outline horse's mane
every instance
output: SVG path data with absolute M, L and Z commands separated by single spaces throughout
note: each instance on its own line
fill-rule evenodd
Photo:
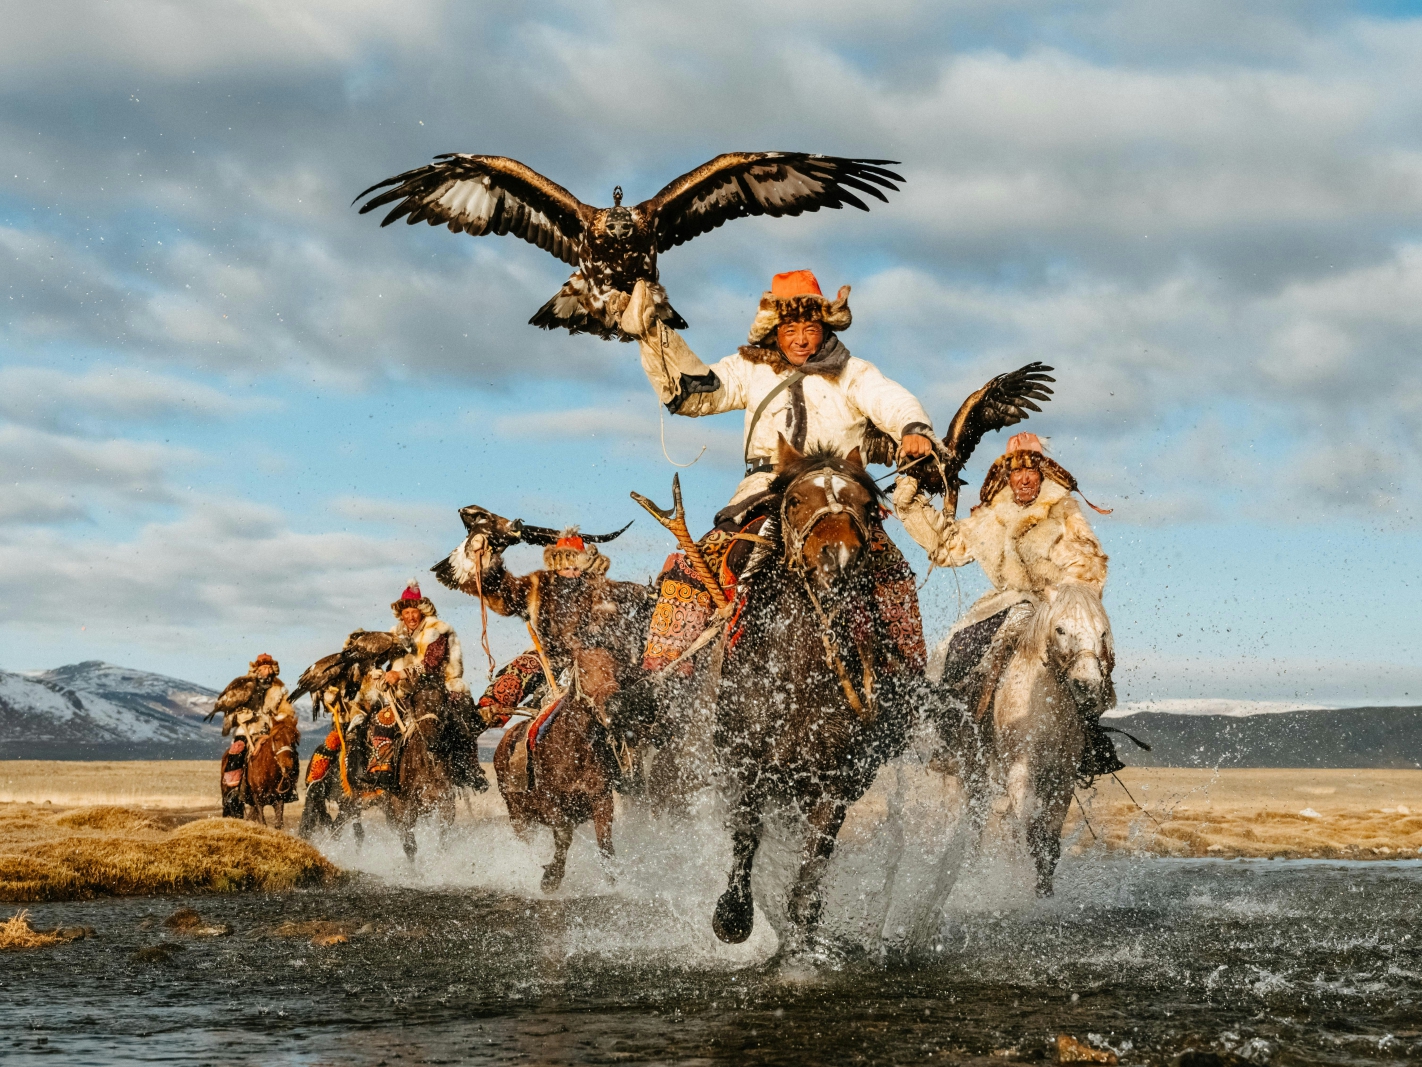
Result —
M 1045 657 L 1054 625 L 1066 617 L 1075 616 L 1084 620 L 1087 628 L 1093 633 L 1106 632 L 1107 653 L 1112 653 L 1113 649 L 1108 618 L 1098 592 L 1089 584 L 1078 582 L 1065 582 L 1059 586 L 1052 600 L 1039 602 L 1028 628 L 1023 644 L 1024 649 L 1035 657 Z
M 802 458 L 779 470 L 767 490 L 776 499 L 781 498 L 794 481 L 809 471 L 820 469 L 832 470 L 857 483 L 868 492 L 873 502 L 888 505 L 889 499 L 864 467 L 849 463 L 833 446 L 816 444 Z

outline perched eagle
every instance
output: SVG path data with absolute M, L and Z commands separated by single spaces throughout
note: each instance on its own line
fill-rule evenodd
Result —
M 397 638 L 387 632 L 358 630 L 349 635 L 342 650 L 317 661 L 302 673 L 297 687 L 289 699 L 293 702 L 306 693 L 319 694 L 328 687 L 340 685 L 346 690 L 348 696 L 353 696 L 370 667 L 402 655 L 404 650 Z M 319 709 L 319 701 L 313 701 L 313 718 Z
M 436 157 L 437 161 L 377 183 L 356 197 L 356 202 L 382 189 L 359 209 L 362 214 L 395 202 L 381 226 L 405 217 L 409 225 L 422 221 L 475 235 L 513 233 L 577 268 L 560 290 L 528 321 L 536 326 L 629 341 L 617 321 L 637 280 L 658 281 L 657 255 L 739 217 L 765 215 L 777 217 L 851 205 L 867 212 L 868 206 L 854 191 L 888 202 L 881 189 L 896 191 L 903 177 L 883 167 L 892 160 L 856 159 L 800 153 L 726 153 L 674 180 L 650 199 L 629 208 L 622 206 L 622 187 L 613 189 L 614 206 L 600 209 L 583 204 L 568 191 L 520 162 L 506 157 L 448 153 Z M 687 327 L 659 290 L 658 316 L 672 328 Z
M 247 674 L 236 678 L 227 685 L 216 701 L 213 710 L 204 717 L 206 722 L 221 714 L 224 718 L 248 706 L 261 684 L 253 675 Z
M 548 546 L 556 544 L 561 535 L 560 531 L 526 524 L 520 519 L 508 520 L 474 504 L 460 509 L 459 514 L 467 532 L 466 540 L 445 558 L 430 568 L 441 583 L 449 589 L 462 590 L 463 584 L 472 580 L 475 570 L 475 562 L 467 550 L 468 540 L 476 535 L 484 535 L 489 548 L 499 554 L 517 542 L 535 546 Z M 622 528 L 607 534 L 578 534 L 584 542 L 592 544 L 608 543 L 620 537 L 633 523 L 629 522 Z
M 1049 402 L 1053 393 L 1051 372 L 1054 368 L 1039 362 L 1033 362 L 1016 370 L 996 376 L 965 399 L 954 416 L 937 449 L 937 457 L 942 466 L 942 474 L 935 463 L 916 462 L 914 474 L 929 494 L 942 494 L 956 504 L 958 488 L 965 484 L 959 475 L 986 433 L 1012 426 L 1029 417 L 1030 412 L 1042 410 L 1036 401 Z M 879 462 L 892 463 L 892 451 L 888 451 Z M 886 442 L 892 450 L 892 438 Z

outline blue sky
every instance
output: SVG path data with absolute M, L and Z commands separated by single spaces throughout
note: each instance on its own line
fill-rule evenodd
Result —
M 855 323 L 843 340 L 921 395 L 941 428 L 965 393 L 993 374 L 1039 358 L 1058 367 L 1058 399 L 1031 423 L 1111 517 L 1093 520 L 1113 560 L 1109 591 L 1124 699 L 1219 697 L 1335 702 L 1415 702 L 1419 691 L 1417 463 L 1422 444 L 1422 152 L 1417 124 L 1422 23 L 1414 5 L 893 2 L 686 5 L 216 2 L 196 7 L 138 0 L 25 11 L 0 43 L 0 446 L 4 668 L 24 670 L 94 657 L 220 684 L 265 649 L 294 673 L 358 626 L 385 625 L 391 598 L 460 539 L 457 507 L 474 502 L 542 524 L 610 528 L 636 516 L 628 490 L 668 496 L 657 409 L 632 347 L 535 331 L 525 320 L 567 276 L 563 265 L 523 242 L 376 223 L 348 206 L 361 188 L 446 150 L 512 154 L 599 205 L 621 183 L 633 201 L 722 150 L 777 148 L 896 158 L 905 189 L 876 210 L 733 223 L 663 257 L 663 278 L 701 355 L 715 359 L 740 342 L 770 273 L 808 265 L 828 287 L 852 283 Z M 672 458 L 705 457 L 682 475 L 694 513 L 705 522 L 736 482 L 738 416 L 665 422 Z M 922 592 L 930 631 L 942 631 L 983 579 L 935 571 Z M 671 546 L 642 520 L 614 548 L 614 577 L 645 578 Z M 479 617 L 473 600 L 442 591 L 436 602 L 474 648 Z M 492 636 L 500 655 L 518 650 L 520 630 L 499 621 Z

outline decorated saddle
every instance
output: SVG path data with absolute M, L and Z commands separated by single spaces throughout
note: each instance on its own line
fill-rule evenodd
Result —
M 855 603 L 850 623 L 859 638 L 877 637 L 876 644 L 883 655 L 879 668 L 883 676 L 904 671 L 920 675 L 926 670 L 927 654 L 913 570 L 877 521 L 872 526 L 866 561 L 873 595 Z M 656 582 L 657 596 L 642 665 L 647 672 L 664 668 L 693 645 L 710 621 L 715 610 L 709 593 L 683 552 L 669 555 Z M 759 535 L 767 516 L 755 516 L 739 528 L 718 526 L 697 543 L 710 569 L 718 578 L 727 597 L 738 605 L 728 628 L 727 650 L 729 654 L 743 633 L 741 579 L 750 560 L 754 542 L 738 534 Z M 693 672 L 690 660 L 677 668 L 686 676 Z

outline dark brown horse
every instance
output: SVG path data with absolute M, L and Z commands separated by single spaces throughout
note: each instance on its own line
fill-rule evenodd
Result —
M 550 826 L 554 836 L 554 856 L 544 869 L 541 885 L 544 892 L 555 892 L 564 877 L 567 856 L 576 826 L 592 819 L 604 869 L 615 855 L 611 836 L 614 805 L 613 790 L 617 777 L 617 762 L 611 746 L 606 701 L 617 689 L 617 662 L 605 649 L 585 649 L 574 652 L 574 681 L 542 738 L 537 740 L 525 763 L 510 767 L 516 749 L 526 737 L 531 724 L 528 720 L 504 733 L 494 755 L 495 776 L 515 829 L 523 837 L 536 823 Z
M 348 766 L 343 777 L 340 765 L 331 766 L 318 782 L 307 785 L 306 804 L 299 832 L 305 838 L 320 829 L 336 835 L 350 822 L 358 846 L 365 840 L 361 813 L 374 807 L 384 811 L 388 825 L 398 834 L 407 857 L 413 859 L 417 851 L 415 828 L 421 818 L 436 815 L 442 840 L 454 823 L 457 790 L 446 766 L 450 710 L 440 688 L 417 689 L 410 701 L 389 701 L 399 730 L 394 781 L 389 789 L 379 789 Z M 355 709 L 339 693 L 329 692 L 320 695 L 328 707 L 335 702 L 345 722 Z M 328 804 L 334 802 L 338 808 L 334 818 L 330 815 Z M 347 759 L 352 757 L 352 749 L 343 749 Z
M 845 459 L 825 450 L 804 457 L 782 440 L 768 519 L 760 533 L 769 543 L 758 546 L 742 580 L 747 596 L 738 625 L 742 635 L 726 655 L 717 703 L 714 741 L 729 788 L 734 859 L 728 887 L 716 906 L 712 927 L 723 942 L 744 942 L 753 927 L 752 867 L 767 811 L 790 808 L 809 823 L 786 907 L 794 944 L 813 933 L 821 911 L 820 882 L 834 850 L 847 807 L 867 791 L 883 762 L 904 751 L 913 706 L 926 690 L 921 677 L 911 671 L 888 674 L 880 669 L 883 649 L 873 626 L 864 626 L 864 607 L 873 603 L 874 591 L 867 561 L 872 538 L 884 538 L 878 524 L 881 496 L 855 450 Z
M 276 717 L 270 731 L 250 741 L 245 770 L 239 793 L 247 818 L 265 825 L 265 806 L 273 807 L 275 828 L 284 829 L 284 798 L 292 794 L 300 773 L 297 745 L 300 735 L 294 717 L 288 714 Z
M 404 851 L 411 860 L 416 855 L 415 826 L 419 820 L 429 815 L 436 816 L 442 841 L 454 823 L 457 791 L 442 755 L 449 711 L 442 687 L 416 689 L 409 704 L 396 705 L 402 728 L 395 788 L 382 795 L 381 800 L 389 824 L 399 833 Z

